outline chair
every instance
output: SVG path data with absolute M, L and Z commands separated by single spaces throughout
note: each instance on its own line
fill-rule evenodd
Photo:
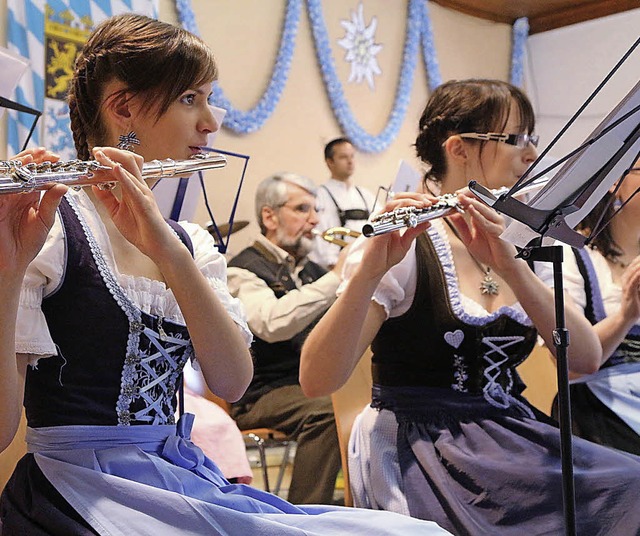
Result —
M 268 448 L 277 447 L 283 447 L 284 449 L 275 486 L 272 492 L 277 495 L 279 493 L 287 466 L 290 462 L 292 448 L 295 444 L 295 441 L 290 439 L 287 435 L 280 431 L 269 428 L 254 428 L 241 431 L 247 445 L 257 448 L 259 457 L 263 480 L 264 490 L 271 493 L 269 479 L 266 452 Z M 206 389 L 205 397 L 220 406 L 231 416 L 231 404 Z
M 348 446 L 353 424 L 356 417 L 371 400 L 372 377 L 371 372 L 371 353 L 368 349 L 356 366 L 347 382 L 338 390 L 331 395 L 339 442 L 344 480 L 344 506 L 353 506 L 353 498 L 350 491 L 348 465 Z
M 283 446 L 284 450 L 281 461 L 276 482 L 273 493 L 278 495 L 280 490 L 283 479 L 287 466 L 290 461 L 291 449 L 295 442 L 291 440 L 283 433 L 274 429 L 266 428 L 255 428 L 256 429 L 241 430 L 246 442 L 248 439 L 258 450 L 265 491 L 270 492 L 270 488 L 266 455 L 266 448 L 273 447 Z
M 546 347 L 537 345 L 534 349 L 531 354 L 522 364 L 518 366 L 518 372 L 527 387 L 523 392 L 523 396 L 533 405 L 538 409 L 547 415 L 551 415 L 551 408 L 553 400 L 557 392 L 557 372 L 554 358 L 550 352 Z

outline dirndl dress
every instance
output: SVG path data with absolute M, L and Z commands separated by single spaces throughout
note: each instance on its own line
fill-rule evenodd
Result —
M 189 440 L 193 417 L 185 413 L 176 425 L 176 389 L 184 364 L 194 354 L 186 326 L 159 316 L 148 314 L 132 303 L 120 286 L 79 205 L 72 192 L 62 202 L 59 211 L 65 235 L 66 263 L 64 278 L 58 289 L 43 300 L 42 307 L 51 335 L 57 346 L 57 356 L 39 360 L 36 367 L 28 368 L 25 389 L 28 453 L 20 460 L 0 499 L 0 517 L 3 535 L 115 536 L 146 535 L 242 535 L 416 534 L 435 535 L 448 533 L 432 522 L 424 522 L 396 514 L 327 506 L 295 506 L 273 495 L 242 484 L 230 484 L 211 460 Z
M 559 431 L 552 420 L 538 411 L 521 395 L 525 387 L 515 368 L 527 357 L 536 341 L 536 332 L 521 308 L 505 307 L 491 314 L 475 315 L 464 310 L 449 247 L 437 224 L 418 240 L 416 248 L 417 275 L 414 301 L 404 314 L 387 319 L 372 344 L 373 400 L 355 423 L 350 442 L 350 478 L 356 506 L 391 510 L 434 521 L 456 535 L 554 535 L 564 533 L 564 522 Z M 640 511 L 634 507 L 640 494 L 640 458 L 576 438 L 574 444 L 574 467 L 578 533 L 591 535 L 640 534 Z M 405 265 L 399 269 L 410 272 Z

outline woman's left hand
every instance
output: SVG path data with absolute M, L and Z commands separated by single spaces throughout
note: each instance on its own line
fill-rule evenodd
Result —
M 406 255 L 413 241 L 418 235 L 426 230 L 430 225 L 430 221 L 425 221 L 414 227 L 409 227 L 372 237 L 366 247 L 360 267 L 360 273 L 368 273 L 370 277 L 378 277 L 385 273 L 394 265 L 400 262 Z M 395 195 L 383 208 L 382 213 L 390 212 L 402 208 L 415 207 L 419 209 L 431 206 L 437 199 L 427 194 L 412 192 L 403 192 Z
M 94 194 L 103 204 L 120 233 L 143 253 L 155 261 L 161 256 L 166 255 L 179 241 L 171 231 L 160 212 L 153 194 L 141 175 L 143 161 L 142 157 L 131 152 L 109 147 L 104 148 L 94 148 L 94 156 L 101 164 L 113 168 L 107 180 L 119 182 L 119 198 L 112 189 L 102 189 L 98 186 L 92 186 Z M 103 173 L 96 177 L 96 182 L 101 182 Z
M 466 216 L 462 214 L 454 214 L 448 218 L 455 226 L 463 242 L 473 257 L 483 264 L 487 264 L 497 273 L 502 276 L 513 266 L 517 252 L 514 246 L 501 239 L 500 236 L 505 228 L 505 220 L 500 214 L 477 199 L 466 191 L 458 192 L 458 199 L 465 212 Z
M 57 162 L 61 159 L 59 155 L 43 147 L 39 147 L 35 148 L 30 148 L 22 151 L 10 159 L 15 160 L 20 160 L 24 164 L 32 163 L 39 164 L 45 162 Z
M 631 320 L 635 323 L 640 317 L 640 256 L 637 256 L 625 270 L 621 277 L 622 296 L 620 302 L 620 312 L 624 315 L 625 319 Z

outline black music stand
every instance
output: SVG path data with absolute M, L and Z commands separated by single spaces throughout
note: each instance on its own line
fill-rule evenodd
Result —
M 20 112 L 29 114 L 34 116 L 34 118 L 30 130 L 21 150 L 24 151 L 28 144 L 35 129 L 37 122 L 39 118 L 42 114 L 42 112 L 19 103 L 10 100 L 4 97 L 0 97 L 0 107 Z
M 496 197 L 487 189 L 473 181 L 469 185 L 470 190 L 485 203 L 514 220 L 501 237 L 521 248 L 518 256 L 527 259 L 553 263 L 556 325 L 553 334 L 557 363 L 559 419 L 563 482 L 563 497 L 566 535 L 576 535 L 575 491 L 574 486 L 570 403 L 567 354 L 569 342 L 569 333 L 565 326 L 562 267 L 562 245 L 549 245 L 546 236 L 581 249 L 589 239 L 574 229 L 620 177 L 624 177 L 640 155 L 640 82 L 631 90 L 593 132 L 583 144 L 551 167 L 530 178 L 531 172 L 578 116 L 640 43 L 640 38 L 594 92 L 516 185 L 506 194 Z M 565 164 L 530 202 L 525 203 L 513 198 L 523 188 L 560 164 Z M 592 236 L 601 230 L 593 229 Z
M 236 194 L 229 216 L 227 234 L 224 236 L 215 220 L 209 204 L 203 178 L 201 172 L 199 177 L 205 202 L 206 208 L 211 219 L 211 223 L 207 228 L 214 238 L 218 250 L 223 254 L 227 252 L 230 237 L 234 230 L 234 221 L 242 186 L 244 181 L 246 171 L 250 157 L 247 155 L 219 149 L 212 149 L 208 148 L 202 148 L 207 151 L 220 153 L 229 156 L 235 157 L 243 160 L 243 167 Z M 240 226 L 241 222 L 238 222 L 238 230 L 245 226 Z

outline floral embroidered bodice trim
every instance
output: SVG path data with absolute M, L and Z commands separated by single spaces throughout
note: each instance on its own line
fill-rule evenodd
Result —
M 158 425 L 175 423 L 175 409 L 173 402 L 176 385 L 185 363 L 193 354 L 193 349 L 185 327 L 174 323 L 163 325 L 163 318 L 145 314 L 131 302 L 108 265 L 106 260 L 75 199 L 68 194 L 67 198 L 82 227 L 103 282 L 129 321 L 129 332 L 127 340 L 127 348 L 121 378 L 120 393 L 115 407 L 119 426 L 127 426 L 133 423 Z M 157 329 L 152 329 L 155 322 Z
M 505 351 L 508 347 L 525 342 L 525 337 L 518 335 L 513 336 L 484 336 L 481 340 L 484 353 L 479 357 L 486 365 L 483 370 L 484 385 L 482 389 L 485 400 L 494 407 L 505 409 L 515 405 L 524 410 L 531 418 L 536 418 L 529 408 L 511 394 L 514 383 L 512 368 L 513 364 L 509 363 L 510 357 Z M 501 316 L 506 316 L 526 327 L 532 326 L 531 320 L 521 311 L 505 305 L 487 316 L 474 316 L 465 311 L 462 302 L 450 244 L 433 225 L 427 232 L 440 259 L 446 282 L 452 312 L 460 321 L 471 326 L 480 327 L 490 324 Z M 465 356 L 455 352 L 453 359 L 453 374 L 454 382 L 451 386 L 452 389 L 461 392 L 468 392 L 469 365 Z M 462 330 L 444 333 L 444 340 L 456 350 L 465 338 Z

